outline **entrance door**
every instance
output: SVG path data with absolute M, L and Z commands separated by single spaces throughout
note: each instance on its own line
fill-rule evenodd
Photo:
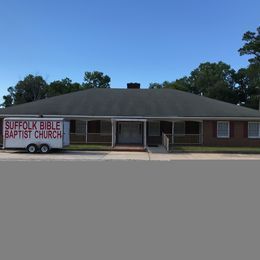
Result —
M 118 125 L 118 139 L 117 139 L 119 144 L 142 144 L 142 133 L 143 131 L 141 122 L 119 122 Z

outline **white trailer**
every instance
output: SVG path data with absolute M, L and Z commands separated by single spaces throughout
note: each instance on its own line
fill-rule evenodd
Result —
M 46 153 L 53 149 L 61 149 L 70 144 L 70 122 L 65 120 L 62 118 L 5 118 L 3 122 L 3 149 L 26 149 L 29 153 L 34 153 L 38 151 L 42 153 Z

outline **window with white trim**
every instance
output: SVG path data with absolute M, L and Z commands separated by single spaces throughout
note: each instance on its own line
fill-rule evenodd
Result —
M 111 121 L 101 121 L 100 124 L 100 133 L 103 134 L 111 134 L 112 130 L 112 128 Z
M 153 122 L 148 122 L 148 135 L 151 136 L 160 136 L 160 121 L 151 121 Z
M 220 138 L 229 138 L 230 136 L 230 126 L 229 121 L 218 121 L 217 124 L 217 137 Z
M 260 122 L 248 122 L 248 138 L 260 138 Z

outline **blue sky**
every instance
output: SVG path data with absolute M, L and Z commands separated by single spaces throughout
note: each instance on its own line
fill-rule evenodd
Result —
M 110 76 L 112 87 L 125 87 L 127 82 L 140 82 L 144 88 L 151 82 L 171 81 L 188 74 L 202 62 L 208 61 L 213 62 L 222 60 L 236 69 L 247 65 L 247 57 L 240 57 L 237 51 L 242 45 L 242 34 L 248 30 L 255 31 L 260 24 L 260 0 L 220 0 L 216 1 L 166 0 L 155 1 L 141 0 L 97 0 L 93 1 L 83 0 L 66 1 L 54 0 L 35 1 L 29 0 L 0 0 L 0 97 L 5 93 L 7 88 L 15 83 L 29 73 L 42 75 L 48 82 L 66 77 L 78 82 L 82 82 L 84 71 L 99 70 Z

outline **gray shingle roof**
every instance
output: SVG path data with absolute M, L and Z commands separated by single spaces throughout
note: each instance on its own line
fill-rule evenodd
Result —
M 238 106 L 185 92 L 169 89 L 89 89 L 72 93 L 46 99 L 19 105 L 0 110 L 0 115 L 56 115 L 103 116 L 114 116 L 153 117 L 260 117 L 260 111 Z

